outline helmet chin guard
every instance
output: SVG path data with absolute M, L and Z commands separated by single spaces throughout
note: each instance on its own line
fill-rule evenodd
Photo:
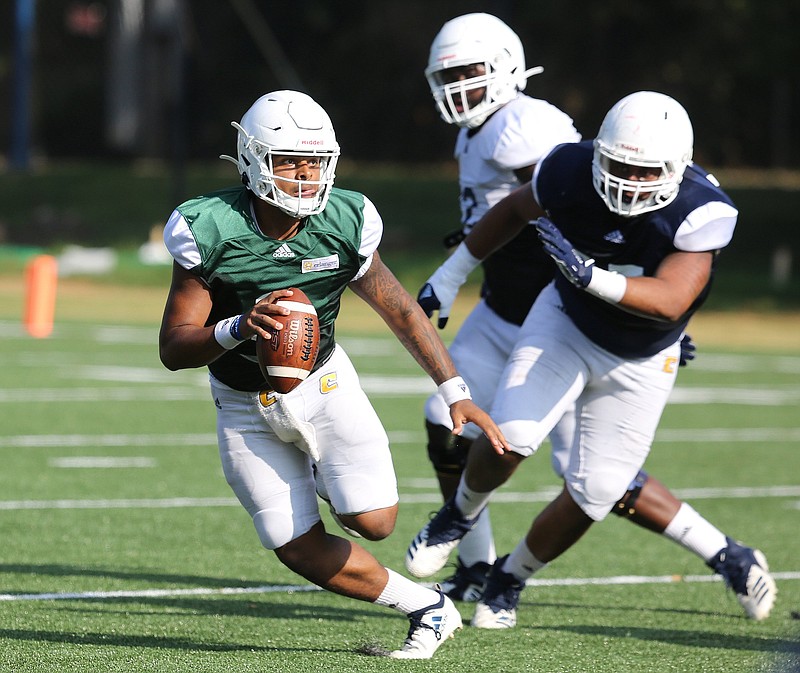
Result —
M 304 217 L 320 213 L 326 206 L 335 177 L 335 170 L 340 152 L 331 121 L 324 109 L 306 94 L 294 91 L 278 91 L 261 96 L 243 116 L 240 122 L 230 123 L 238 131 L 237 158 L 224 155 L 220 157 L 236 164 L 243 182 L 254 195 L 294 217 Z M 320 162 L 320 180 L 296 180 L 276 176 L 274 170 L 274 156 L 316 157 Z M 290 194 L 277 187 L 275 179 L 297 186 L 296 194 Z M 302 195 L 315 187 L 313 194 Z
M 665 207 L 676 198 L 687 166 L 691 163 L 693 148 L 693 129 L 687 113 L 677 101 L 661 93 L 642 91 L 627 96 L 614 105 L 607 114 L 594 141 L 592 171 L 594 187 L 610 211 L 629 218 Z M 656 179 L 638 180 L 626 177 L 626 167 L 648 168 L 659 175 Z
M 542 66 L 526 70 L 524 50 L 519 37 L 502 21 L 493 15 L 482 13 L 472 13 L 455 18 L 445 23 L 433 41 L 425 74 L 435 102 L 443 120 L 461 127 L 474 128 L 479 126 L 495 111 L 516 97 L 517 92 L 525 88 L 528 78 L 543 71 Z M 485 74 L 458 81 L 448 81 L 443 72 L 451 68 L 476 64 L 483 65 Z M 482 88 L 486 91 L 478 104 L 470 106 L 466 97 L 466 92 Z

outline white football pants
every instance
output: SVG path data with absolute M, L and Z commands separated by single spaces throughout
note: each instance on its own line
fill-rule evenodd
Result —
M 565 412 L 574 407 L 575 429 L 564 476 L 568 490 L 578 505 L 594 520 L 602 520 L 621 497 L 647 458 L 658 423 L 676 379 L 680 350 L 679 341 L 652 357 L 632 360 L 619 357 L 601 348 L 586 337 L 562 311 L 558 294 L 551 282 L 540 294 L 519 333 L 518 340 L 504 372 L 491 413 L 514 451 L 524 456 L 532 456 Z
M 315 480 L 310 456 L 296 443 L 281 440 L 274 428 L 284 437 L 292 424 L 298 424 L 313 434 L 320 457 L 316 463 L 317 479 L 324 481 L 320 488 L 339 514 L 356 514 L 394 506 L 399 499 L 395 474 L 386 433 L 374 409 L 360 386 L 356 372 L 343 349 L 338 345 L 331 358 L 294 390 L 282 396 L 281 409 L 274 399 L 275 393 L 255 393 L 234 390 L 211 377 L 211 391 L 217 410 L 217 428 L 220 456 L 225 477 L 239 500 L 251 516 L 263 547 L 276 549 L 305 533 L 320 520 Z M 268 422 L 272 413 L 282 413 L 282 418 Z

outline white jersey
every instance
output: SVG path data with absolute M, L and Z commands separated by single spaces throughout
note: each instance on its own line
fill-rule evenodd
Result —
M 506 359 L 511 352 L 519 329 L 533 302 L 543 287 L 552 280 L 555 268 L 549 256 L 544 252 L 533 227 L 528 227 L 511 242 L 482 262 L 484 272 L 483 299 L 460 328 L 449 350 L 459 372 L 469 385 L 476 403 L 488 409 L 495 395 Z M 568 142 L 579 142 L 581 137 L 567 114 L 548 102 L 519 93 L 517 97 L 502 107 L 477 129 L 462 128 L 459 133 L 454 154 L 459 163 L 460 195 L 463 229 L 466 234 L 486 211 L 520 185 L 514 171 L 540 162 L 555 146 Z M 426 418 L 434 424 L 452 427 L 448 407 L 437 392 L 428 399 L 425 410 Z M 573 428 L 563 421 L 551 437 L 554 449 L 554 465 L 559 473 L 564 459 L 555 457 L 565 455 Z M 472 423 L 464 428 L 464 437 L 474 439 L 480 432 Z
M 581 138 L 569 116 L 548 102 L 519 93 L 517 97 L 498 110 L 478 129 L 462 128 L 458 136 L 454 154 L 459 163 L 460 201 L 465 234 L 489 208 L 506 196 L 519 184 L 513 170 L 537 164 L 556 145 L 567 142 L 578 142 Z

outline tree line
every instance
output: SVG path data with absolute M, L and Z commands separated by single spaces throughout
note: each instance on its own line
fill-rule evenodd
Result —
M 548 0 L 536 2 L 449 0 L 314 0 L 285 4 L 254 0 L 37 0 L 31 78 L 31 143 L 34 154 L 55 158 L 89 157 L 210 159 L 230 150 L 236 134 L 230 127 L 259 95 L 278 88 L 301 88 L 319 101 L 331 115 L 345 158 L 363 161 L 428 163 L 450 159 L 455 132 L 437 117 L 423 73 L 430 44 L 443 21 L 469 11 L 488 11 L 502 18 L 521 36 L 529 66 L 543 65 L 544 73 L 529 80 L 527 94 L 550 101 L 570 114 L 584 137 L 593 137 L 608 106 L 631 91 L 648 88 L 672 95 L 685 105 L 695 125 L 695 157 L 705 165 L 721 167 L 798 167 L 800 163 L 800 44 L 795 35 L 800 23 L 800 3 L 783 0 L 676 0 L 658 4 L 624 0 Z M 14 2 L 0 8 L 0 100 L 14 100 Z M 6 153 L 11 141 L 11 104 L 0 108 L 0 153 Z

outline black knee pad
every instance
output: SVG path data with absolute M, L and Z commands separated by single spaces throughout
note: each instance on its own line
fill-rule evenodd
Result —
M 649 478 L 649 475 L 641 469 L 628 487 L 627 491 L 615 505 L 612 510 L 613 513 L 625 518 L 631 517 L 635 512 L 636 502 L 640 494 L 643 487 Z
M 429 458 L 436 471 L 445 474 L 461 474 L 465 468 L 468 451 L 473 441 L 453 434 L 451 430 L 445 426 L 434 424 L 426 419 L 426 429 L 428 437 L 427 449 Z

